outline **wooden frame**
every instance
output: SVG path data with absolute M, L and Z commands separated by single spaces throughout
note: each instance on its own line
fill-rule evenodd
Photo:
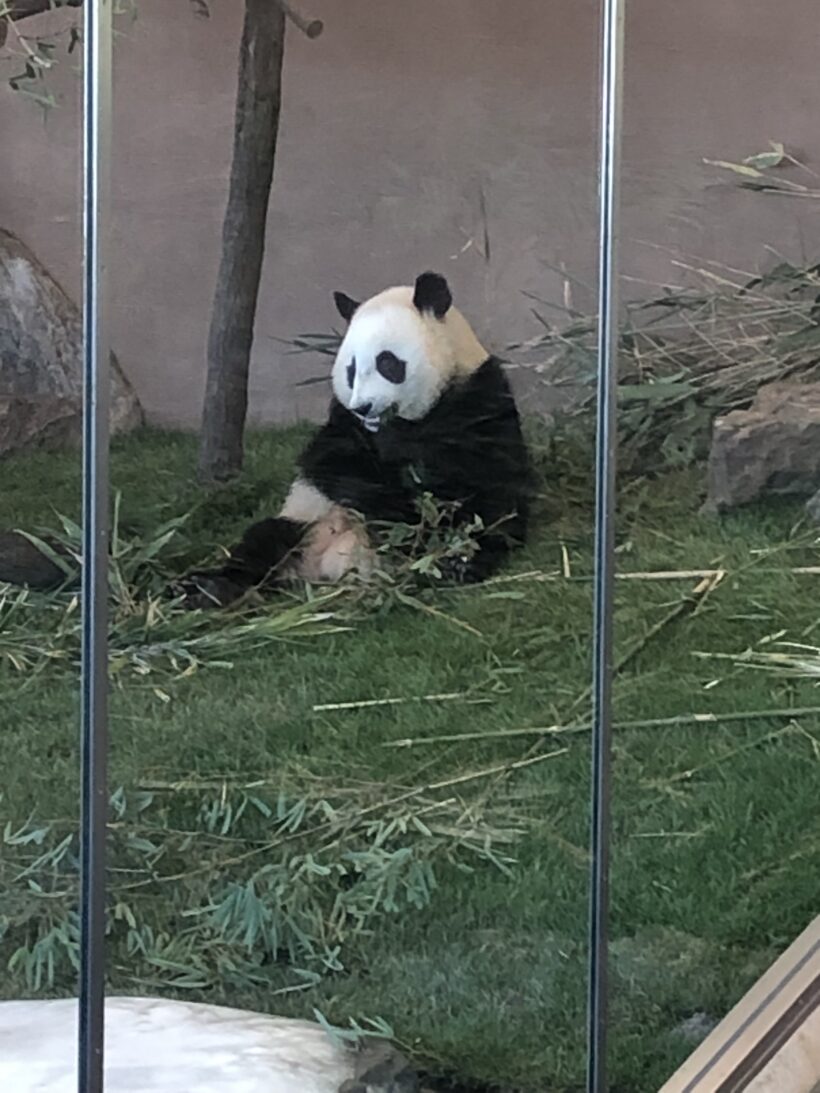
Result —
M 659 1093 L 817 1093 L 820 1088 L 820 919 L 819 915 L 740 1001 L 663 1087 Z

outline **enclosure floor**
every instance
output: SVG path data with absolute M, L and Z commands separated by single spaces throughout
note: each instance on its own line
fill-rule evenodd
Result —
M 109 994 L 151 993 L 329 1022 L 386 1025 L 437 1093 L 580 1093 L 585 1071 L 589 760 L 588 703 L 592 597 L 592 498 L 589 446 L 557 447 L 532 433 L 541 489 L 530 542 L 491 583 L 467 591 L 408 584 L 361 597 L 354 587 L 327 601 L 297 591 L 238 618 L 150 607 L 169 575 L 214 562 L 253 520 L 279 509 L 308 433 L 302 428 L 250 433 L 242 480 L 207 495 L 195 479 L 196 437 L 145 430 L 111 446 L 118 556 L 110 638 L 118 653 L 111 703 L 110 787 L 117 814 L 109 849 L 111 900 L 119 915 L 108 939 Z M 714 520 L 701 515 L 703 471 L 686 468 L 622 486 L 619 502 L 613 810 L 610 1072 L 611 1093 L 656 1093 L 817 913 L 817 777 L 820 755 L 818 679 L 753 668 L 742 653 L 773 648 L 773 635 L 818 647 L 818 545 L 796 502 L 780 499 Z M 76 991 L 75 946 L 79 614 L 72 594 L 7 596 L 0 606 L 0 731 L 4 744 L 0 836 L 0 906 L 10 925 L 0 940 L 0 998 L 70 996 Z M 81 492 L 78 455 L 36 451 L 3 460 L 0 526 L 75 544 Z M 338 943 L 344 969 L 309 983 L 296 974 Z M 341 904 L 367 917 L 361 932 L 332 914 Z M 364 885 L 340 885 L 352 860 L 367 870 Z M 326 875 L 297 873 L 305 852 L 331 871 Z M 286 919 L 280 913 L 279 878 L 293 898 Z M 471 849 L 476 816 L 483 823 L 481 846 Z M 315 831 L 328 807 L 337 820 Z M 180 526 L 163 547 L 168 520 Z M 287 931 L 272 938 L 269 918 Z M 433 802 L 441 823 L 428 826 Z

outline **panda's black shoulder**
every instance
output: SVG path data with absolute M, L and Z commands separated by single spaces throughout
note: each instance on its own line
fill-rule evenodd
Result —
M 463 497 L 481 498 L 481 513 L 487 527 L 513 504 L 524 521 L 533 484 L 530 460 L 514 395 L 502 364 L 496 357 L 488 357 L 478 368 L 448 385 L 439 400 L 420 425 L 419 445 L 421 460 L 427 471 L 430 491 L 440 497 Z
M 466 386 L 478 397 L 490 398 L 495 396 L 503 398 L 512 397 L 510 385 L 504 368 L 500 360 L 493 356 L 489 356 L 467 379 Z
M 490 356 L 476 369 L 467 376 L 453 382 L 447 386 L 429 416 L 431 423 L 439 427 L 444 426 L 452 436 L 461 428 L 472 429 L 479 427 L 483 430 L 518 422 L 519 418 L 516 402 L 503 366 L 498 358 Z

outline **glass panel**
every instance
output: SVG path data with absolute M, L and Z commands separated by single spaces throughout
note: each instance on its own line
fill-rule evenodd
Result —
M 110 286 L 116 374 L 111 462 L 111 717 L 108 992 L 165 996 L 328 1022 L 352 1036 L 375 1031 L 401 1047 L 427 1084 L 465 1090 L 581 1088 L 585 1073 L 594 382 L 597 237 L 598 11 L 569 4 L 558 23 L 534 0 L 518 6 L 515 19 L 490 1 L 416 4 L 283 4 L 145 1 L 118 6 Z M 4 801 L 3 883 L 12 912 L 1 939 L 9 997 L 76 992 L 78 611 L 73 592 L 9 592 L 0 641 L 15 751 Z M 3 48 L 26 76 L 0 100 L 13 154 L 0 182 L 11 226 L 78 298 L 80 284 L 79 111 L 74 7 L 11 26 Z M 3 527 L 57 531 L 55 565 L 78 536 L 80 456 L 64 447 L 4 459 Z M 166 1012 L 145 1064 L 193 1035 Z M 533 472 L 527 479 L 506 382 L 511 383 Z M 407 289 L 359 310 L 355 305 L 398 283 Z
M 79 893 L 80 839 L 79 827 L 78 692 L 82 627 L 80 600 L 83 399 L 82 244 L 82 87 L 76 66 L 77 12 L 48 12 L 49 4 L 0 4 L 0 58 L 4 64 L 0 100 L 5 147 L 0 236 L 0 569 L 0 704 L 5 751 L 0 793 L 1 836 L 0 871 L 0 962 L 3 968 L 0 1011 L 0 1084 L 23 1091 L 54 1068 L 64 1076 L 75 1064 L 73 1001 L 43 1021 L 39 997 L 76 993 L 80 942 Z M 134 426 L 140 417 L 138 400 L 119 364 L 114 364 L 114 425 L 118 432 Z
M 242 77 L 244 134 L 261 133 L 259 145 L 234 149 L 235 60 L 243 30 L 237 6 L 209 3 L 207 20 L 186 5 L 145 8 L 117 44 L 114 280 L 121 352 L 130 362 L 152 428 L 117 447 L 112 466 L 123 534 L 153 544 L 169 520 L 185 519 L 152 562 L 171 576 L 214 570 L 253 522 L 279 514 L 311 437 L 319 436 L 301 472 L 322 495 L 364 511 L 379 551 L 373 580 L 278 588 L 255 601 L 193 615 L 165 605 L 153 616 L 139 686 L 129 657 L 116 692 L 111 786 L 125 794 L 120 864 L 134 872 L 112 880 L 137 927 L 123 919 L 110 939 L 115 989 L 185 990 L 214 1002 L 311 1017 L 316 1009 L 335 1025 L 386 1023 L 420 1068 L 470 1084 L 578 1085 L 584 1074 L 588 787 L 587 737 L 550 728 L 588 720 L 592 450 L 588 437 L 558 448 L 533 413 L 567 401 L 551 372 L 556 327 L 595 310 L 595 187 L 598 69 L 596 11 L 567 10 L 560 38 L 545 33 L 540 5 L 526 3 L 514 23 L 494 4 L 347 6 L 305 2 L 298 13 L 325 26 L 313 40 L 288 21 L 281 117 L 253 340 L 243 469 L 229 484 L 202 486 L 196 462 L 212 480 L 233 470 L 224 424 L 241 419 L 243 328 L 242 298 L 253 298 L 258 189 L 241 184 L 222 235 L 231 168 L 255 172 L 262 190 L 272 118 L 252 110 L 247 81 L 265 77 L 248 60 Z M 498 413 L 495 367 L 486 374 L 486 393 L 420 425 L 442 377 L 473 372 L 491 350 L 505 356 L 538 468 L 530 542 L 487 574 L 489 583 L 454 588 L 478 529 L 447 533 L 448 506 L 425 509 L 426 535 L 419 537 L 413 502 L 438 489 L 452 502 L 483 489 L 485 524 L 506 515 L 520 482 L 511 440 L 476 418 Z M 397 313 L 363 311 L 339 368 L 339 435 L 316 432 L 327 418 L 333 360 L 348 320 L 334 308 L 334 291 L 360 302 L 395 284 L 410 286 Z M 434 314 L 444 292 L 428 282 L 424 317 L 412 308 L 412 287 L 425 269 L 441 273 L 485 351 Z M 263 527 L 261 566 L 293 571 L 293 525 Z M 233 571 L 197 582 L 206 593 L 229 599 L 258 560 L 247 542 Z M 322 516 L 316 494 L 299 490 L 286 513 L 303 519 Z M 209 445 L 201 462 L 201 417 L 208 359 L 212 366 Z M 296 576 L 333 577 L 314 544 Z M 263 48 L 275 67 L 276 20 L 268 13 Z M 337 525 L 324 522 L 324 542 L 340 538 Z M 445 553 L 441 580 L 431 567 Z
M 799 2 L 774 13 L 749 5 L 696 3 L 665 11 L 641 2 L 628 7 L 625 117 L 623 289 L 627 307 L 621 364 L 619 507 L 616 649 L 612 971 L 612 1082 L 621 1089 L 656 1091 L 816 914 L 816 885 L 807 879 L 816 817 L 816 717 L 817 535 L 803 507 L 817 486 L 817 443 L 806 465 L 799 454 L 816 405 L 817 364 L 812 310 L 816 293 L 811 225 L 816 215 L 812 152 L 817 140 L 809 104 L 820 90 L 812 51 L 805 38 L 814 10 Z M 788 55 L 787 78 L 761 92 L 761 64 Z

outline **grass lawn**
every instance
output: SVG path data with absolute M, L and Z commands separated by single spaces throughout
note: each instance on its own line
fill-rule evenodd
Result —
M 617 592 L 618 675 L 614 694 L 618 722 L 758 711 L 745 719 L 618 728 L 614 744 L 611 1083 L 622 1093 L 652 1093 L 692 1048 L 679 1028 L 694 1013 L 720 1017 L 818 910 L 820 728 L 817 717 L 759 713 L 820 705 L 817 686 L 693 654 L 737 652 L 780 630 L 799 642 L 820 622 L 817 577 L 791 573 L 791 567 L 819 562 L 794 506 L 778 504 L 718 520 L 698 515 L 698 474 L 678 472 L 625 490 L 620 520 L 620 565 L 627 572 L 724 567 L 728 575 L 713 589 L 692 594 L 700 578 L 619 581 Z M 524 758 L 539 738 L 511 731 L 585 721 L 590 663 L 592 512 L 586 502 L 562 497 L 560 478 L 550 473 L 533 542 L 506 573 L 551 573 L 558 579 L 502 582 L 466 591 L 440 592 L 421 610 L 395 604 L 363 615 L 350 630 L 243 650 L 229 667 L 207 666 L 182 678 L 125 677 L 112 694 L 111 786 L 133 792 L 163 783 L 163 816 L 177 829 L 196 826 L 220 785 L 257 780 L 263 804 L 283 773 L 319 784 L 412 786 L 453 780 L 438 793 L 467 808 L 457 777 Z M 336 1024 L 380 1018 L 436 1072 L 458 1075 L 466 1088 L 541 1093 L 583 1088 L 589 750 L 586 731 L 553 735 L 539 744 L 552 757 L 498 777 L 474 778 L 470 808 L 482 794 L 524 823 L 508 871 L 467 854 L 437 859 L 431 899 L 369 918 L 366 930 L 347 939 L 338 969 L 305 989 L 274 993 L 294 982 L 293 969 L 274 958 L 256 979 L 230 973 L 205 986 L 155 959 L 157 978 L 135 977 L 125 941 L 112 956 L 111 989 L 129 992 L 174 988 L 181 995 L 308 1016 L 315 1007 Z M 29 820 L 63 822 L 77 816 L 77 676 L 56 665 L 35 675 L 0 666 L 0 722 L 4 747 L 0 827 L 9 822 L 0 875 L 0 958 L 14 967 L 0 982 L 6 996 L 26 991 L 19 951 L 31 949 L 52 912 L 51 898 L 18 874 L 27 846 L 10 845 L 8 836 Z M 111 476 L 122 497 L 123 531 L 144 534 L 202 501 L 192 477 L 195 443 L 191 437 L 148 432 L 115 444 Z M 186 531 L 187 557 L 198 560 L 282 499 L 304 431 L 295 429 L 253 434 L 243 481 L 197 508 Z M 36 454 L 3 462 L 0 527 L 55 526 L 53 510 L 78 515 L 79 459 Z M 159 895 L 145 905 L 142 938 L 182 935 L 192 920 Z M 233 833 L 228 821 L 178 846 L 180 885 L 198 867 L 203 847 Z M 445 693 L 461 698 L 316 711 L 313 706 Z M 70 963 L 59 959 L 42 993 L 63 993 L 73 987 Z M 390 741 L 465 734 L 474 738 L 391 749 Z M 72 858 L 54 862 L 50 882 L 72 887 Z M 267 815 L 260 810 L 251 822 L 263 833 Z

